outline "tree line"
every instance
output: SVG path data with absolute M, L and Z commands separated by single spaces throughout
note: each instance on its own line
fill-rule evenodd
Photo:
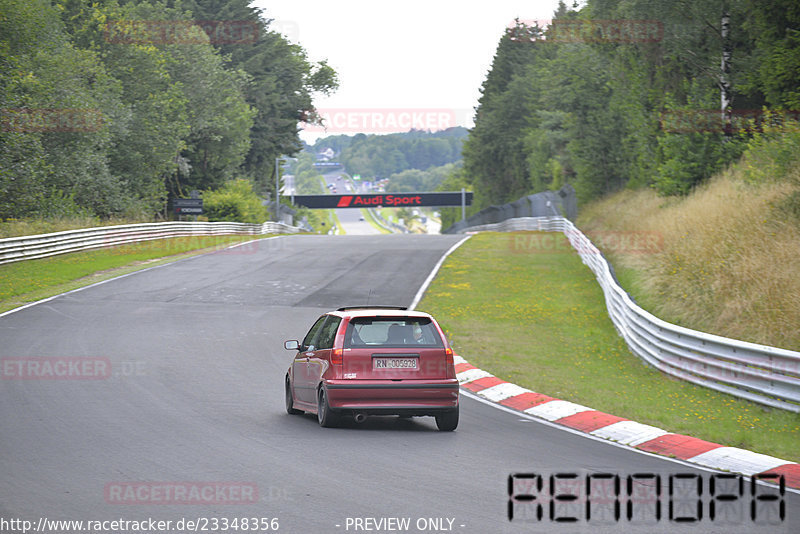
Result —
M 653 2 L 649 0 L 588 0 L 580 9 L 568 9 L 562 1 L 550 22 L 516 20 L 510 24 L 500 40 L 476 110 L 475 125 L 463 146 L 464 168 L 445 179 L 443 190 L 467 186 L 475 191 L 474 211 L 571 182 L 582 202 L 625 187 L 653 187 L 664 195 L 685 194 L 740 156 L 750 138 L 766 120 L 779 121 L 795 118 L 800 106 L 800 12 L 795 1 L 726 0 Z
M 310 149 L 317 154 L 329 147 L 337 153 L 339 162 L 343 164 L 349 173 L 379 179 L 411 169 L 425 170 L 456 162 L 461 159 L 462 145 L 469 131 L 462 127 L 452 127 L 444 130 L 432 132 L 420 130 L 412 130 L 408 132 L 382 135 L 369 135 L 361 133 L 352 136 L 338 135 L 318 139 Z
M 391 175 L 384 189 L 388 192 L 415 192 L 436 191 L 445 180 L 449 176 L 459 170 L 461 166 L 461 160 L 454 163 L 449 163 L 441 166 L 431 167 L 425 170 L 415 169 L 409 169 Z
M 246 0 L 172 0 L 160 1 L 0 0 L 0 219 L 75 215 L 149 217 L 165 214 L 167 199 L 187 196 L 191 190 L 216 190 L 233 179 L 247 179 L 260 194 L 273 192 L 275 157 L 300 150 L 297 123 L 315 115 L 311 97 L 317 92 L 328 93 L 338 86 L 335 71 L 324 62 L 310 63 L 302 49 L 270 29 L 270 19 Z

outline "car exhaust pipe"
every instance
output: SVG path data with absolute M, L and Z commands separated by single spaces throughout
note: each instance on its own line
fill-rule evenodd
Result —
M 364 422 L 367 417 L 365 413 L 359 412 L 354 415 L 354 418 L 355 422 L 360 424 Z

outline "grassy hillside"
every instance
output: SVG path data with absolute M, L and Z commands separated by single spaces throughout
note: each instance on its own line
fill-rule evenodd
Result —
M 592 272 L 581 261 L 564 236 L 554 233 L 521 232 L 507 233 L 484 232 L 474 236 L 448 257 L 418 307 L 436 316 L 458 354 L 479 367 L 503 379 L 544 394 L 677 433 L 689 435 L 724 445 L 739 447 L 799 462 L 800 414 L 769 408 L 673 378 L 645 365 L 630 351 L 609 318 L 603 293 Z
M 800 133 L 794 131 L 770 138 L 756 138 L 740 161 L 685 197 L 660 197 L 650 190 L 624 191 L 590 204 L 582 209 L 578 224 L 609 257 L 622 284 L 644 308 L 665 320 L 699 330 L 749 341 L 800 350 L 800 172 Z

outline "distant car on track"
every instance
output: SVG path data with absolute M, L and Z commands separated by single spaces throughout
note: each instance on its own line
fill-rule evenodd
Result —
M 429 314 L 390 306 L 355 307 L 340 308 L 322 315 L 313 325 L 302 341 L 289 340 L 284 343 L 285 349 L 297 351 L 285 377 L 285 401 L 288 414 L 305 412 L 316 413 L 320 425 L 324 427 L 336 426 L 343 417 L 354 417 L 356 422 L 363 422 L 368 415 L 434 416 L 439 430 L 454 431 L 459 422 L 459 384 L 455 374 L 453 353 L 440 327 Z

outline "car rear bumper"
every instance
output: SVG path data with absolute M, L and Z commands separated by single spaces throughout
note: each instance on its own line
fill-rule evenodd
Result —
M 446 380 L 393 380 L 371 381 L 335 380 L 327 381 L 323 384 L 327 391 L 330 408 L 339 411 L 356 411 L 373 414 L 432 415 L 458 407 L 459 385 L 457 379 Z

